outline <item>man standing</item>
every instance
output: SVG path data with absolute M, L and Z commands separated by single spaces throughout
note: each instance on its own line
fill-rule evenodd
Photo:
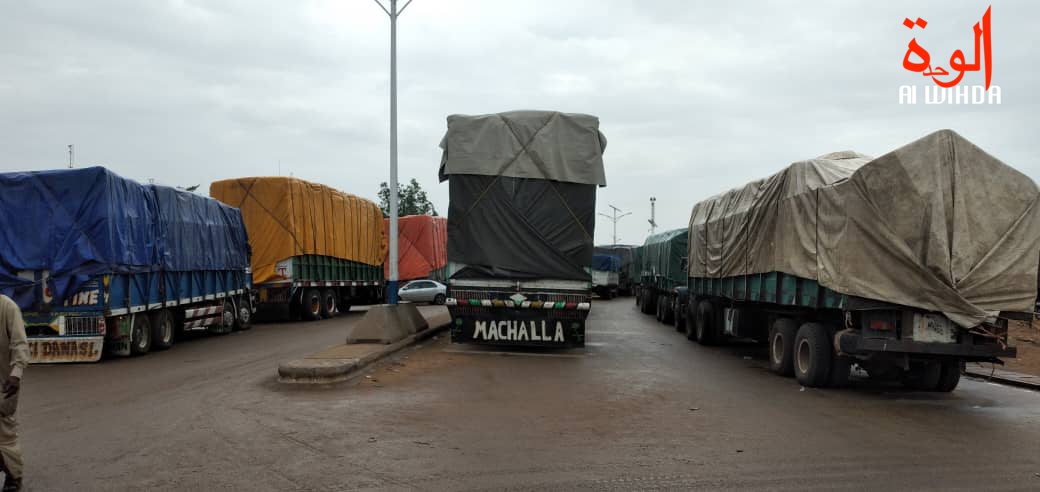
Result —
M 23 464 L 21 450 L 18 441 L 16 415 L 21 376 L 30 359 L 29 349 L 21 312 L 16 303 L 8 297 L 0 294 L 0 381 L 3 399 L 0 403 L 0 454 L 2 469 L 6 475 L 1 492 L 13 492 L 21 490 Z

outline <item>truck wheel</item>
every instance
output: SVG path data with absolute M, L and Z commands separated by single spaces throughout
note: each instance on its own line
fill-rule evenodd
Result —
M 685 328 L 685 322 L 684 324 L 681 308 L 679 305 L 678 296 L 672 304 L 672 309 L 673 323 L 675 328 L 677 332 L 684 332 Z
M 795 320 L 787 318 L 780 318 L 775 321 L 770 329 L 769 338 L 770 370 L 779 375 L 789 377 L 793 375 L 793 361 L 794 343 L 797 333 L 798 325 Z
M 911 363 L 910 369 L 902 374 L 900 379 L 903 386 L 909 389 L 917 391 L 932 391 L 936 389 L 942 376 L 942 365 L 937 362 L 924 362 L 922 363 Z
M 305 320 L 312 321 L 321 319 L 322 303 L 322 299 L 320 293 L 317 289 L 307 289 L 303 294 L 301 298 L 301 314 Z
M 321 316 L 326 319 L 330 319 L 336 316 L 337 312 L 337 297 L 336 292 L 332 289 L 326 289 L 322 294 L 322 299 Z
M 246 296 L 238 297 L 237 308 L 237 314 L 235 322 L 235 329 L 242 331 L 250 329 L 252 326 L 252 309 Z
M 647 289 L 642 293 L 643 301 L 643 313 L 648 314 L 654 314 L 656 306 L 653 302 L 655 298 L 651 290 Z
M 953 391 L 958 385 L 963 369 L 964 362 L 958 361 L 944 361 L 941 365 L 941 374 L 938 382 L 935 387 L 935 391 L 948 393 Z
M 225 299 L 220 317 L 220 321 L 216 324 L 209 327 L 209 332 L 219 335 L 225 335 L 231 333 L 234 329 L 236 322 L 236 311 L 233 304 L 230 299 Z
M 711 345 L 715 343 L 716 335 L 714 309 L 711 303 L 707 300 L 702 300 L 698 305 L 695 318 L 696 339 L 699 344 L 704 345 Z
M 174 339 L 174 320 L 171 312 L 165 309 L 156 312 L 151 315 L 150 323 L 152 331 L 152 348 L 156 350 L 165 350 L 172 346 Z
M 131 342 L 130 346 L 132 355 L 137 355 L 144 354 L 150 351 L 152 343 L 152 330 L 148 315 L 138 313 L 134 318 L 131 330 Z
M 662 323 L 670 325 L 673 321 L 672 314 L 673 316 L 671 304 L 669 301 L 669 296 L 665 295 L 660 295 L 657 300 L 657 302 L 660 307 L 661 315 L 660 320 Z
M 442 294 L 437 294 L 433 300 L 433 304 L 438 305 L 444 305 L 445 301 L 445 296 Z
M 696 314 L 694 311 L 698 306 L 695 299 L 691 299 L 686 313 L 684 317 L 684 333 L 687 339 L 694 342 L 697 338 L 696 321 Z
M 826 328 L 822 325 L 817 323 L 805 323 L 799 329 L 795 339 L 793 357 L 794 355 L 794 370 L 796 378 L 801 385 L 811 387 L 825 387 L 828 381 L 832 362 L 832 351 Z

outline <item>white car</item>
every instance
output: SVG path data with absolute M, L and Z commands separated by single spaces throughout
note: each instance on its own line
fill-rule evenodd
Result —
M 412 302 L 428 302 L 439 305 L 444 304 L 446 296 L 446 286 L 438 282 L 431 280 L 415 280 L 407 283 L 399 290 L 398 295 L 401 300 Z

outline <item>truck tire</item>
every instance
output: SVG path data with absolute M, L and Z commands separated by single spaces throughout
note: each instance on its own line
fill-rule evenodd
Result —
M 152 331 L 149 316 L 141 312 L 134 316 L 131 331 L 131 336 L 130 347 L 132 355 L 139 355 L 144 354 L 150 351 L 152 344 Z
M 685 324 L 683 318 L 683 314 L 679 305 L 679 299 L 680 298 L 676 297 L 672 304 L 672 312 L 673 324 L 677 332 L 684 332 L 685 328 Z
M 795 377 L 802 386 L 815 387 L 825 387 L 829 381 L 830 371 L 832 363 L 832 350 L 827 331 L 823 325 L 816 323 L 805 323 L 799 329 L 795 339 L 793 356 Z
M 900 380 L 904 387 L 911 390 L 918 391 L 934 391 L 938 387 L 943 371 L 942 365 L 938 362 L 924 362 L 922 363 L 911 363 L 910 369 L 902 373 Z
M 684 330 L 686 338 L 691 341 L 696 341 L 697 337 L 696 322 L 696 314 L 694 311 L 698 305 L 696 300 L 692 299 L 684 317 Z
M 252 307 L 247 296 L 242 296 L 237 299 L 236 305 L 237 307 L 235 323 L 235 329 L 240 331 L 249 330 L 252 326 Z
M 958 386 L 963 370 L 964 363 L 960 361 L 943 361 L 941 365 L 940 377 L 934 391 L 947 393 L 951 392 Z
M 662 322 L 663 318 L 663 304 L 661 301 L 660 296 L 655 296 L 653 304 L 654 306 L 655 318 L 658 322 Z
M 652 290 L 648 289 L 643 291 L 643 312 L 646 314 L 654 314 L 655 312 L 656 306 L 654 302 L 656 298 L 653 294 Z
M 658 303 L 661 307 L 661 316 L 660 321 L 665 324 L 671 325 L 673 322 L 673 318 L 674 314 L 672 310 L 672 306 L 669 300 L 669 296 L 661 294 L 658 298 Z
M 338 307 L 338 297 L 334 289 L 325 289 L 322 293 L 322 299 L 321 316 L 325 319 L 330 319 L 336 316 Z
M 236 311 L 234 305 L 230 299 L 225 299 L 223 304 L 219 322 L 209 327 L 210 332 L 217 335 L 225 335 L 230 333 L 234 330 L 236 323 Z
M 316 289 L 308 289 L 303 292 L 300 303 L 300 309 L 303 319 L 309 321 L 313 321 L 321 319 L 322 303 L 322 298 L 320 292 Z
M 175 327 L 173 316 L 170 311 L 164 309 L 153 313 L 149 321 L 151 326 L 152 334 L 151 348 L 155 350 L 165 350 L 173 346 Z
M 798 327 L 797 321 L 789 318 L 779 318 L 772 325 L 769 332 L 769 350 L 770 370 L 776 374 L 787 377 L 794 376 L 794 361 L 793 356 L 795 339 L 797 335 Z
M 696 340 L 699 344 L 707 346 L 712 345 L 716 342 L 716 326 L 714 308 L 710 301 L 706 300 L 701 300 L 698 305 L 695 318 Z

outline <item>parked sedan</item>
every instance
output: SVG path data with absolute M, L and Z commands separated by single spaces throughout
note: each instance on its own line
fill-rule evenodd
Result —
M 444 303 L 446 296 L 446 286 L 438 282 L 431 280 L 416 280 L 407 283 L 398 292 L 400 299 L 411 302 L 428 302 L 439 305 Z

